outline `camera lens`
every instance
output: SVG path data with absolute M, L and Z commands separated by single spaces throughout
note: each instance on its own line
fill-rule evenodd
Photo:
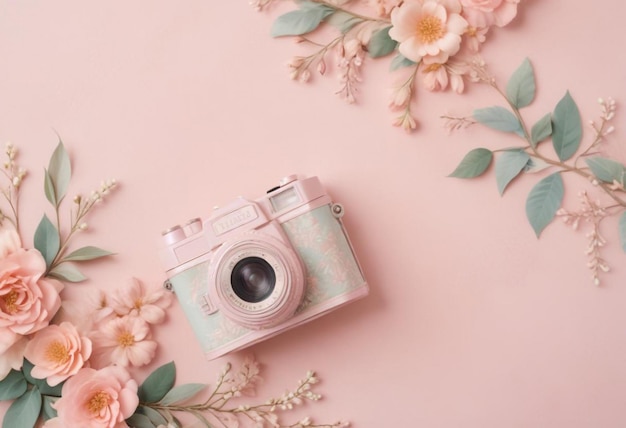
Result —
M 276 279 L 274 270 L 267 261 L 258 257 L 248 257 L 239 261 L 232 270 L 231 279 L 231 285 L 233 290 L 238 297 L 243 300 L 250 303 L 257 303 L 262 301 L 271 295 L 275 287 Z

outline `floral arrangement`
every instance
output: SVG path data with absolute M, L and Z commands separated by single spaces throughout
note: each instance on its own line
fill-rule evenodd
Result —
M 547 113 L 529 127 L 521 111 L 533 102 L 536 94 L 536 87 L 534 70 L 529 60 L 525 60 L 513 74 L 503 90 L 481 62 L 474 63 L 472 73 L 476 81 L 489 85 L 503 98 L 507 107 L 495 106 L 475 110 L 470 117 L 458 117 L 444 116 L 448 130 L 458 130 L 479 123 L 492 129 L 510 134 L 523 140 L 520 145 L 493 150 L 478 147 L 469 152 L 450 176 L 461 178 L 471 178 L 479 176 L 486 172 L 491 164 L 495 162 L 495 176 L 499 193 L 503 194 L 511 182 L 520 176 L 543 171 L 552 171 L 548 176 L 542 177 L 531 190 L 526 201 L 526 215 L 537 237 L 558 216 L 575 229 L 585 222 L 592 228 L 587 234 L 588 244 L 586 251 L 593 281 L 596 285 L 600 285 L 600 274 L 610 271 L 608 263 L 602 256 L 601 249 L 607 242 L 600 231 L 601 221 L 611 215 L 620 215 L 618 230 L 622 249 L 626 252 L 626 167 L 621 163 L 602 154 L 605 138 L 615 130 L 611 122 L 615 115 L 616 103 L 611 99 L 599 99 L 600 109 L 600 119 L 589 122 L 593 135 L 588 145 L 582 145 L 583 135 L 582 121 L 578 107 L 568 91 L 557 104 L 552 112 Z M 586 189 L 579 193 L 581 207 L 577 210 L 569 210 L 562 207 L 565 190 L 563 176 L 577 176 L 591 185 L 590 191 L 597 191 L 603 198 L 593 198 Z
M 313 71 L 323 76 L 334 63 L 341 84 L 337 94 L 350 103 L 355 103 L 358 85 L 361 81 L 361 70 L 366 58 L 392 57 L 390 61 L 390 71 L 408 70 L 394 85 L 389 105 L 390 109 L 399 113 L 392 123 L 409 132 L 417 128 L 417 121 L 411 109 L 416 96 L 418 81 L 428 91 L 452 89 L 458 93 L 464 92 L 466 80 L 470 79 L 471 66 L 492 28 L 506 26 L 516 17 L 519 0 L 293 0 L 299 8 L 277 17 L 270 34 L 275 37 L 294 36 L 300 42 L 313 48 L 308 55 L 294 57 L 289 64 L 291 78 L 303 82 L 310 81 Z M 336 32 L 325 42 L 314 41 L 310 36 L 314 33 L 328 34 L 321 31 L 322 27 L 332 27 Z M 252 5 L 260 11 L 267 8 L 277 0 L 251 0 Z
M 93 289 L 81 293 L 81 297 L 91 294 L 90 298 L 76 302 L 64 296 L 65 284 L 83 282 L 86 278 L 76 265 L 113 255 L 109 251 L 93 246 L 85 246 L 73 249 L 76 234 L 89 229 L 86 221 L 90 213 L 116 186 L 115 180 L 106 181 L 88 197 L 77 196 L 73 199 L 68 225 L 64 224 L 60 213 L 71 177 L 71 162 L 63 143 L 59 142 L 44 173 L 44 192 L 54 211 L 52 220 L 44 214 L 34 234 L 34 248 L 25 247 L 21 238 L 19 211 L 20 191 L 27 171 L 16 163 L 17 151 L 12 144 L 7 145 L 5 153 L 7 157 L 3 171 L 7 184 L 0 187 L 6 206 L 0 213 L 0 400 L 12 401 L 3 418 L 3 427 L 26 428 L 42 425 L 47 428 L 79 427 L 84 428 L 180 428 L 185 426 L 184 415 L 200 424 L 194 426 L 235 428 L 248 421 L 256 427 L 327 428 L 346 427 L 346 422 L 318 425 L 308 417 L 285 426 L 281 421 L 279 414 L 305 401 L 317 401 L 322 397 L 311 389 L 318 378 L 310 371 L 293 391 L 257 404 L 230 404 L 239 397 L 252 395 L 259 380 L 259 364 L 248 358 L 237 372 L 233 372 L 230 364 L 220 373 L 214 388 L 202 383 L 175 385 L 176 371 L 174 361 L 158 367 L 139 385 L 133 369 L 152 363 L 158 346 L 153 337 L 153 328 L 165 320 L 165 309 L 171 302 L 170 294 L 161 286 L 151 290 L 134 277 L 127 286 L 109 292 Z

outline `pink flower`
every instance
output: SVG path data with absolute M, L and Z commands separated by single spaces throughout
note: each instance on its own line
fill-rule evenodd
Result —
M 485 28 L 494 25 L 501 27 L 506 25 L 511 22 L 517 13 L 517 5 L 520 0 L 460 0 L 463 7 L 463 15 L 470 24 L 474 27 Z
M 75 375 L 69 378 L 62 388 L 62 396 L 53 406 L 57 411 L 58 417 L 50 420 L 46 423 L 45 427 L 116 428 L 128 427 L 124 420 L 133 414 L 139 403 L 137 393 L 138 385 L 124 368 L 117 366 L 109 366 L 102 369 L 83 368 Z
M 20 370 L 22 367 L 24 356 L 24 351 L 28 342 L 28 338 L 22 338 L 14 344 L 3 353 L 0 357 L 0 380 L 5 378 L 13 368 L 15 370 Z
M 47 267 L 45 261 L 39 251 L 22 249 L 18 234 L 13 229 L 0 230 L 0 354 L 4 354 L 12 345 L 19 341 L 22 337 L 36 332 L 47 326 L 61 305 L 59 293 L 64 286 L 57 280 L 42 277 Z
M 94 351 L 92 360 L 96 365 L 101 367 L 111 364 L 115 364 L 126 367 L 129 366 L 140 366 L 148 364 L 154 357 L 157 345 L 156 341 L 150 340 L 151 334 L 149 325 L 141 318 L 128 316 L 110 320 L 105 323 L 91 336 L 94 347 Z
M 130 315 L 140 317 L 150 324 L 156 324 L 162 322 L 165 316 L 165 310 L 171 303 L 171 296 L 162 288 L 149 292 L 146 291 L 142 282 L 133 277 L 130 286 L 119 289 L 116 294 L 112 298 L 110 304 L 117 315 L 122 316 Z
M 449 57 L 457 53 L 461 45 L 461 38 L 467 27 L 467 22 L 461 15 L 461 4 L 456 0 L 427 0 L 422 2 L 414 0 L 408 0 L 400 6 L 394 9 L 391 14 L 392 27 L 389 32 L 390 37 L 399 42 L 399 50 L 402 55 L 415 62 L 419 62 L 423 57 L 429 57 L 429 62 L 445 63 Z
M 34 378 L 45 379 L 50 386 L 55 386 L 75 374 L 83 367 L 90 356 L 92 349 L 91 342 L 88 338 L 80 336 L 75 326 L 68 322 L 64 322 L 59 325 L 51 325 L 39 331 L 27 345 L 24 355 L 34 366 L 31 373 Z

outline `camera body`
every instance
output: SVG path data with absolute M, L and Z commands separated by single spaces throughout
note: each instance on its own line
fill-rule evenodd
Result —
M 160 254 L 168 277 L 167 285 L 171 285 L 206 356 L 210 360 L 251 345 L 316 318 L 331 310 L 367 295 L 369 288 L 341 220 L 343 207 L 332 202 L 317 177 L 302 178 L 292 175 L 282 179 L 278 186 L 259 199 L 250 200 L 240 197 L 225 207 L 218 208 L 206 219 L 194 219 L 183 226 L 176 226 L 163 232 Z

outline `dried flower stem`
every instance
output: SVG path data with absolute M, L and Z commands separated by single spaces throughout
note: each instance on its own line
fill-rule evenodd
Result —
M 0 210 L 0 226 L 4 220 L 9 221 L 19 234 L 20 232 L 19 213 L 19 193 L 22 181 L 26 174 L 26 170 L 16 164 L 15 160 L 17 156 L 17 149 L 10 143 L 7 142 L 5 152 L 7 159 L 1 172 L 6 176 L 9 183 L 6 188 L 2 187 L 0 190 L 5 199 L 7 200 L 12 216 L 7 215 L 6 213 Z

